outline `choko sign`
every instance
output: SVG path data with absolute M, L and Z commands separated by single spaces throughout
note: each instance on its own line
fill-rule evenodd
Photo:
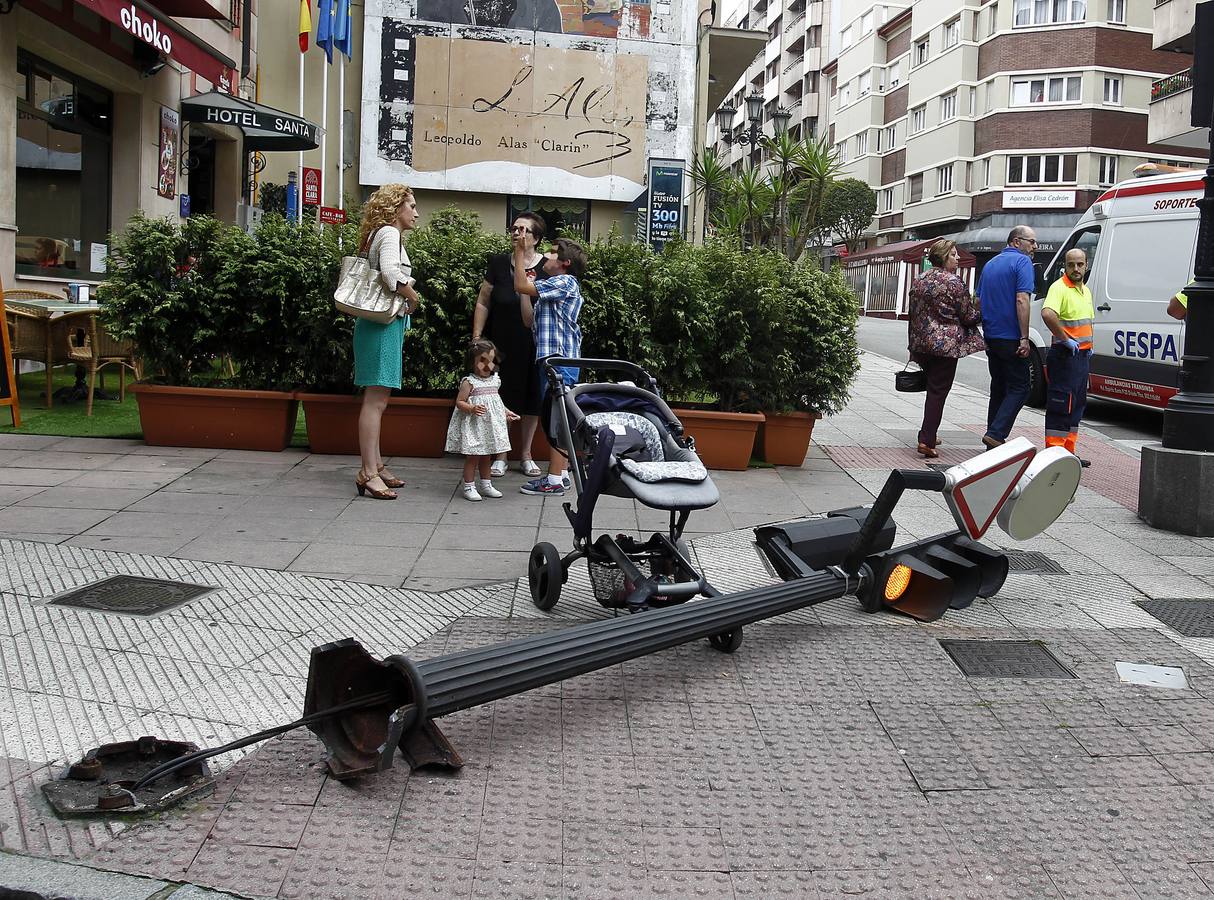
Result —
M 88 9 L 98 16 L 118 26 L 136 39 L 152 47 L 160 54 L 173 60 L 202 77 L 221 90 L 231 92 L 235 82 L 235 62 L 226 58 L 198 38 L 181 29 L 177 24 L 161 18 L 129 0 L 74 0 L 77 4 Z

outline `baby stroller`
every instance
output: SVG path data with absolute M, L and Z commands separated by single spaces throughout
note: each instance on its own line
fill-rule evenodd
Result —
M 570 458 L 570 478 L 577 495 L 576 510 L 570 502 L 562 504 L 574 532 L 574 550 L 562 557 L 553 543 L 539 542 L 531 551 L 527 570 L 532 600 L 540 610 L 550 610 L 557 604 L 571 564 L 586 557 L 595 599 L 606 608 L 633 612 L 685 602 L 696 596 L 721 596 L 693 566 L 681 537 L 692 510 L 709 508 L 719 502 L 719 492 L 695 452 L 693 440 L 684 436 L 682 425 L 658 394 L 656 381 L 636 364 L 618 360 L 548 358 L 543 371 L 550 386 L 541 416 L 548 440 Z M 625 534 L 593 536 L 593 516 L 598 497 L 605 495 L 635 499 L 650 508 L 669 511 L 669 533 L 658 532 L 643 541 Z M 622 373 L 631 380 L 568 384 L 553 370 L 556 366 L 593 369 L 597 373 Z M 741 628 L 709 639 L 714 648 L 730 653 L 742 644 Z

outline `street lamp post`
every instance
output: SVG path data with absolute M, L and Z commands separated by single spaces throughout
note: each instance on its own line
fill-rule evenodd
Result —
M 756 150 L 762 137 L 763 96 L 756 90 L 745 98 L 747 117 L 749 124 L 747 138 L 752 156 Z M 732 105 L 723 105 L 716 111 L 716 122 L 725 143 L 732 143 L 733 118 L 737 111 Z M 791 115 L 787 110 L 780 108 L 770 115 L 774 133 L 780 135 L 786 133 Z
M 1162 443 L 1142 447 L 1138 515 L 1153 527 L 1198 536 L 1214 536 L 1214 336 L 1214 130 L 1212 130 L 1209 163 L 1204 176 L 1204 196 L 1195 203 L 1200 211 L 1193 283 L 1184 290 L 1189 298 L 1182 361 L 1178 382 L 1179 392 L 1172 397 L 1164 413 Z M 1209 44 L 1214 38 L 1214 14 L 1207 4 L 1197 4 L 1194 44 L 1192 126 L 1209 128 L 1214 114 L 1214 51 Z

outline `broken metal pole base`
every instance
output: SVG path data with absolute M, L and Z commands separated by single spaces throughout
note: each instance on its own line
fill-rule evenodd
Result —
M 463 761 L 431 720 L 479 705 L 694 641 L 733 632 L 748 624 L 830 600 L 857 589 L 859 579 L 834 572 L 818 572 L 805 578 L 648 612 L 644 615 L 599 621 L 413 663 L 401 654 L 377 661 L 352 637 L 312 649 L 304 716 L 357 702 L 360 708 L 340 712 L 308 726 L 324 743 L 330 754 L 328 769 L 338 780 L 374 773 L 391 767 L 397 747 L 413 769 L 430 764 L 458 768 Z
M 141 777 L 156 767 L 199 750 L 195 744 L 179 741 L 168 741 L 145 735 L 137 740 L 107 744 L 91 750 L 59 779 L 43 784 L 41 790 L 59 817 L 99 817 L 156 812 L 166 809 L 183 799 L 213 790 L 214 780 L 205 761 L 201 760 L 174 773 L 172 778 L 135 790 L 134 786 Z

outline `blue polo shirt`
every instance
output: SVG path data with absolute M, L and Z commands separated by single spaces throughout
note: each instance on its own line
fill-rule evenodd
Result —
M 981 302 L 983 336 L 989 339 L 1009 339 L 1018 341 L 1022 337 L 1016 311 L 1016 292 L 1032 293 L 1035 288 L 1035 275 L 1030 258 L 1010 245 L 988 262 L 982 270 L 977 292 Z

